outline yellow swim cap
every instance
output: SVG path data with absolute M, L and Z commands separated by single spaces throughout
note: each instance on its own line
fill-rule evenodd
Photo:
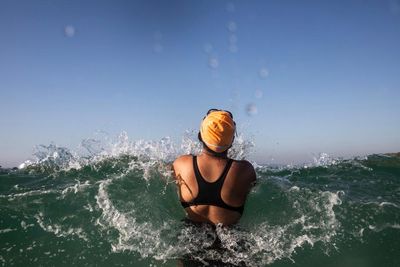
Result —
M 207 115 L 203 120 L 200 127 L 200 132 L 201 138 L 205 145 L 210 149 L 215 152 L 220 153 L 225 151 L 231 146 L 233 141 L 236 128 L 235 122 L 233 120 L 232 115 L 230 112 L 222 110 L 210 110 Z

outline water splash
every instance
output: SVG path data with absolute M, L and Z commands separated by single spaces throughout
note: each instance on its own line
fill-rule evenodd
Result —
M 183 135 L 180 143 L 174 143 L 170 137 L 164 137 L 157 141 L 153 140 L 130 140 L 128 134 L 125 132 L 120 133 L 116 138 L 111 138 L 106 135 L 97 138 L 84 138 L 76 150 L 58 146 L 55 144 L 36 146 L 32 159 L 26 161 L 20 165 L 20 169 L 30 168 L 34 168 L 38 171 L 49 172 L 53 172 L 68 171 L 74 169 L 78 170 L 86 166 L 91 166 L 96 169 L 96 164 L 112 159 L 122 158 L 127 156 L 132 159 L 129 161 L 127 167 L 133 167 L 138 168 L 144 171 L 146 180 L 150 170 L 157 166 L 163 166 L 171 162 L 180 155 L 185 154 L 196 154 L 200 152 L 202 147 L 197 138 L 197 131 L 186 131 Z M 229 154 L 234 158 L 238 158 L 242 159 L 249 156 L 249 152 L 254 145 L 251 141 L 246 140 L 243 134 L 239 134 Z
M 76 155 L 67 148 L 63 147 L 60 147 L 53 143 L 49 145 L 40 145 L 36 146 L 34 151 L 32 160 L 28 160 L 23 163 L 19 165 L 19 170 L 33 165 L 38 166 L 44 171 L 50 169 L 58 169 L 56 170 L 62 169 L 66 170 L 74 168 L 80 169 L 81 165 L 81 161 L 77 155 Z
M 35 251 L 36 255 L 58 249 L 67 250 L 66 254 L 73 258 L 76 254 L 66 242 L 80 246 L 84 256 L 95 260 L 106 259 L 111 262 L 121 255 L 129 255 L 158 265 L 191 255 L 201 262 L 216 260 L 235 265 L 262 266 L 282 260 L 297 260 L 298 255 L 310 249 L 328 254 L 339 253 L 350 232 L 352 237 L 366 240 L 382 232 L 399 230 L 399 217 L 398 186 L 392 186 L 398 179 L 394 176 L 400 165 L 397 158 L 378 156 L 342 161 L 323 154 L 309 167 L 296 167 L 290 166 L 257 168 L 258 184 L 250 194 L 241 224 L 230 228 L 218 225 L 215 231 L 208 225 L 196 226 L 179 221 L 185 215 L 179 204 L 174 185 L 164 181 L 168 176 L 160 166 L 175 153 L 197 153 L 201 148 L 195 131 L 187 131 L 180 143 L 176 144 L 167 138 L 157 141 L 131 141 L 125 132 L 116 138 L 106 138 L 107 142 L 88 139 L 84 142 L 85 158 L 90 163 L 64 173 L 56 179 L 47 179 L 41 174 L 37 177 L 30 175 L 27 183 L 3 190 L 0 200 L 7 208 L 4 215 L 12 224 L 3 223 L 0 228 L 0 236 L 27 236 L 33 239 L 39 234 L 44 243 L 45 250 L 31 242 L 14 244 L 17 248 L 26 251 Z M 239 134 L 230 152 L 238 159 L 252 153 L 253 142 Z M 15 256 L 10 249 L 10 244 L 3 244 L 3 255 L 6 265 L 11 263 L 10 258 Z M 53 147 L 48 156 L 38 153 L 43 159 L 40 164 L 47 164 L 46 159 L 54 162 L 60 158 L 51 156 L 58 150 Z M 369 182 L 382 177 L 382 167 L 392 161 L 386 177 L 374 185 Z M 221 250 L 211 246 L 218 237 Z M 354 178 L 364 177 L 363 183 L 353 183 Z M 33 257 L 29 254 L 19 256 L 26 257 L 27 263 Z M 391 191 L 376 190 L 381 185 Z M 360 198 L 358 193 L 370 190 Z M 352 178 L 346 183 L 342 183 L 347 176 Z M 69 159 L 81 160 L 77 155 Z M 45 265 L 46 257 L 39 261 Z M 365 170 L 360 165 L 370 167 Z M 72 151 L 66 155 L 75 155 Z M 358 196 L 358 202 L 353 202 Z
M 311 166 L 322 166 L 327 167 L 327 166 L 336 164 L 340 161 L 339 160 L 330 156 L 329 154 L 325 153 L 320 153 L 318 156 L 314 156 L 313 158 L 314 164 Z

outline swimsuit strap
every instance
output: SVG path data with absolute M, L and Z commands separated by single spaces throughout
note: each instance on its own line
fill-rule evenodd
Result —
M 230 210 L 236 211 L 242 214 L 245 205 L 238 207 L 234 207 L 227 204 L 222 200 L 221 195 L 222 188 L 225 180 L 233 161 L 232 159 L 229 159 L 222 173 L 218 179 L 213 182 L 209 182 L 204 179 L 201 174 L 198 167 L 197 161 L 197 157 L 193 155 L 193 166 L 198 187 L 198 193 L 196 198 L 190 203 L 185 202 L 181 204 L 185 207 L 196 205 L 212 205 L 224 208 Z
M 233 162 L 233 160 L 231 159 L 229 159 L 222 173 L 219 178 L 215 181 L 213 182 L 209 182 L 204 179 L 199 170 L 197 160 L 197 156 L 193 156 L 193 167 L 195 174 L 195 176 L 199 186 L 201 185 L 199 184 L 218 184 L 218 185 L 220 188 L 221 186 L 220 191 L 222 190 L 223 182 L 224 182 L 228 172 Z

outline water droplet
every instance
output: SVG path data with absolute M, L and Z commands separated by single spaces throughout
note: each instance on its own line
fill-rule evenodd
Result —
M 218 67 L 219 66 L 219 62 L 217 58 L 213 57 L 210 57 L 208 63 L 209 67 L 214 69 Z
M 232 43 L 237 43 L 238 38 L 237 37 L 235 34 L 231 34 L 229 38 L 229 42 Z
M 212 52 L 213 48 L 213 46 L 209 43 L 205 43 L 207 44 L 204 44 L 203 48 L 205 53 L 207 53 L 207 54 Z
M 67 25 L 66 27 L 65 25 L 64 32 L 65 36 L 68 37 L 73 37 L 75 34 L 75 28 L 73 26 L 69 25 Z
M 153 50 L 155 53 L 161 53 L 163 50 L 163 46 L 161 44 L 157 43 L 155 45 L 154 43 Z
M 266 77 L 270 74 L 269 73 L 268 69 L 264 68 L 261 68 L 259 72 L 259 76 L 263 79 L 268 78 Z
M 253 103 L 249 103 L 246 107 L 246 111 L 247 115 L 252 116 L 257 115 L 258 111 L 257 106 Z
M 237 26 L 235 22 L 234 21 L 230 21 L 227 26 L 227 27 L 230 32 L 235 32 L 237 30 Z
M 263 95 L 263 91 L 259 89 L 258 88 L 255 92 L 255 97 L 258 99 L 262 98 Z
M 230 4 L 229 2 L 226 6 L 226 11 L 230 13 L 234 13 L 235 11 L 235 6 L 234 4 L 230 2 Z

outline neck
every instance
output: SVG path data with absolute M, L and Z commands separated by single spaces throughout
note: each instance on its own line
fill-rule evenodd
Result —
M 215 153 L 210 152 L 203 148 L 201 154 L 205 154 L 204 155 L 216 158 L 225 158 L 223 159 L 227 158 L 227 151 L 226 151 L 222 153 L 215 154 Z

